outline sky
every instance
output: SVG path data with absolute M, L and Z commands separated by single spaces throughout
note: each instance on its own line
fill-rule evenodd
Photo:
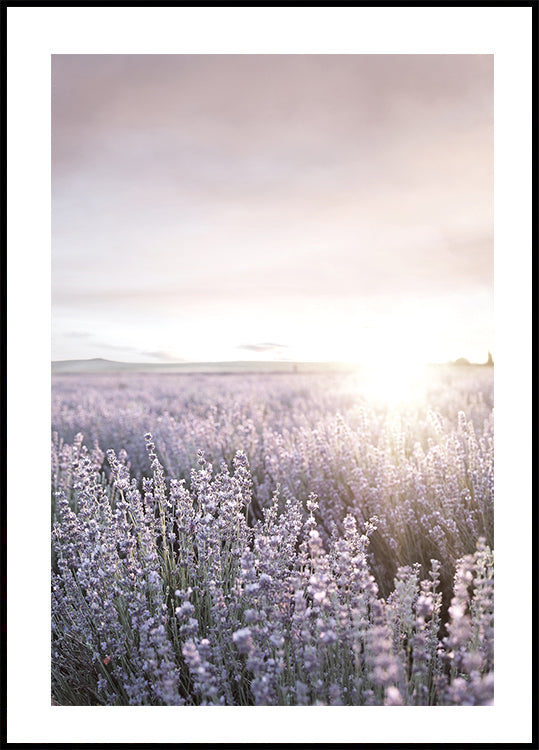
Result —
M 461 357 L 482 363 L 493 348 L 493 56 L 482 55 L 52 55 L 52 360 L 102 358 L 136 362 L 267 360 L 443 362 Z

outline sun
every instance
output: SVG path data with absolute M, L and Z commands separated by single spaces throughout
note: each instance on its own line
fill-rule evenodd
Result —
M 362 369 L 360 387 L 363 394 L 368 400 L 383 403 L 391 407 L 397 407 L 416 400 L 424 391 L 426 372 L 426 365 L 415 362 L 401 363 L 379 361 L 374 364 L 365 365 Z
M 427 358 L 419 345 L 414 345 L 408 340 L 394 336 L 385 335 L 371 340 L 369 350 L 365 351 L 359 371 L 359 378 L 358 387 L 366 398 L 372 401 L 383 403 L 393 408 L 415 400 L 421 396 L 425 388 L 427 376 Z

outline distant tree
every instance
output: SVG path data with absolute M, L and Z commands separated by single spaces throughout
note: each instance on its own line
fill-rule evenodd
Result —
M 455 363 L 453 364 L 460 366 L 468 366 L 470 365 L 470 361 L 468 359 L 464 358 L 459 358 L 453 362 Z
M 487 366 L 493 366 L 494 364 L 492 355 L 490 351 L 488 353 L 488 358 L 486 363 L 484 364 Z

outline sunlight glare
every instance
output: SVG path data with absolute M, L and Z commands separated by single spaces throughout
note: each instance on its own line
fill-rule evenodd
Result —
M 393 337 L 390 343 L 387 336 L 371 343 L 369 358 L 361 369 L 360 381 L 358 386 L 364 396 L 369 400 L 384 403 L 392 408 L 420 398 L 424 391 L 427 365 L 426 358 L 422 356 L 418 347 L 414 348 L 409 342 L 396 341 Z

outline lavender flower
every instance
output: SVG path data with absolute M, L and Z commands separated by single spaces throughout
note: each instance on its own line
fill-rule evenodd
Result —
M 53 380 L 52 499 L 52 680 L 55 703 L 66 705 L 483 705 L 492 704 L 494 659 L 493 506 L 493 435 L 491 374 L 485 371 L 449 385 L 442 370 L 434 375 L 423 399 L 396 412 L 362 397 L 355 382 L 344 376 L 246 376 L 242 378 L 122 376 L 122 388 L 115 377 Z

